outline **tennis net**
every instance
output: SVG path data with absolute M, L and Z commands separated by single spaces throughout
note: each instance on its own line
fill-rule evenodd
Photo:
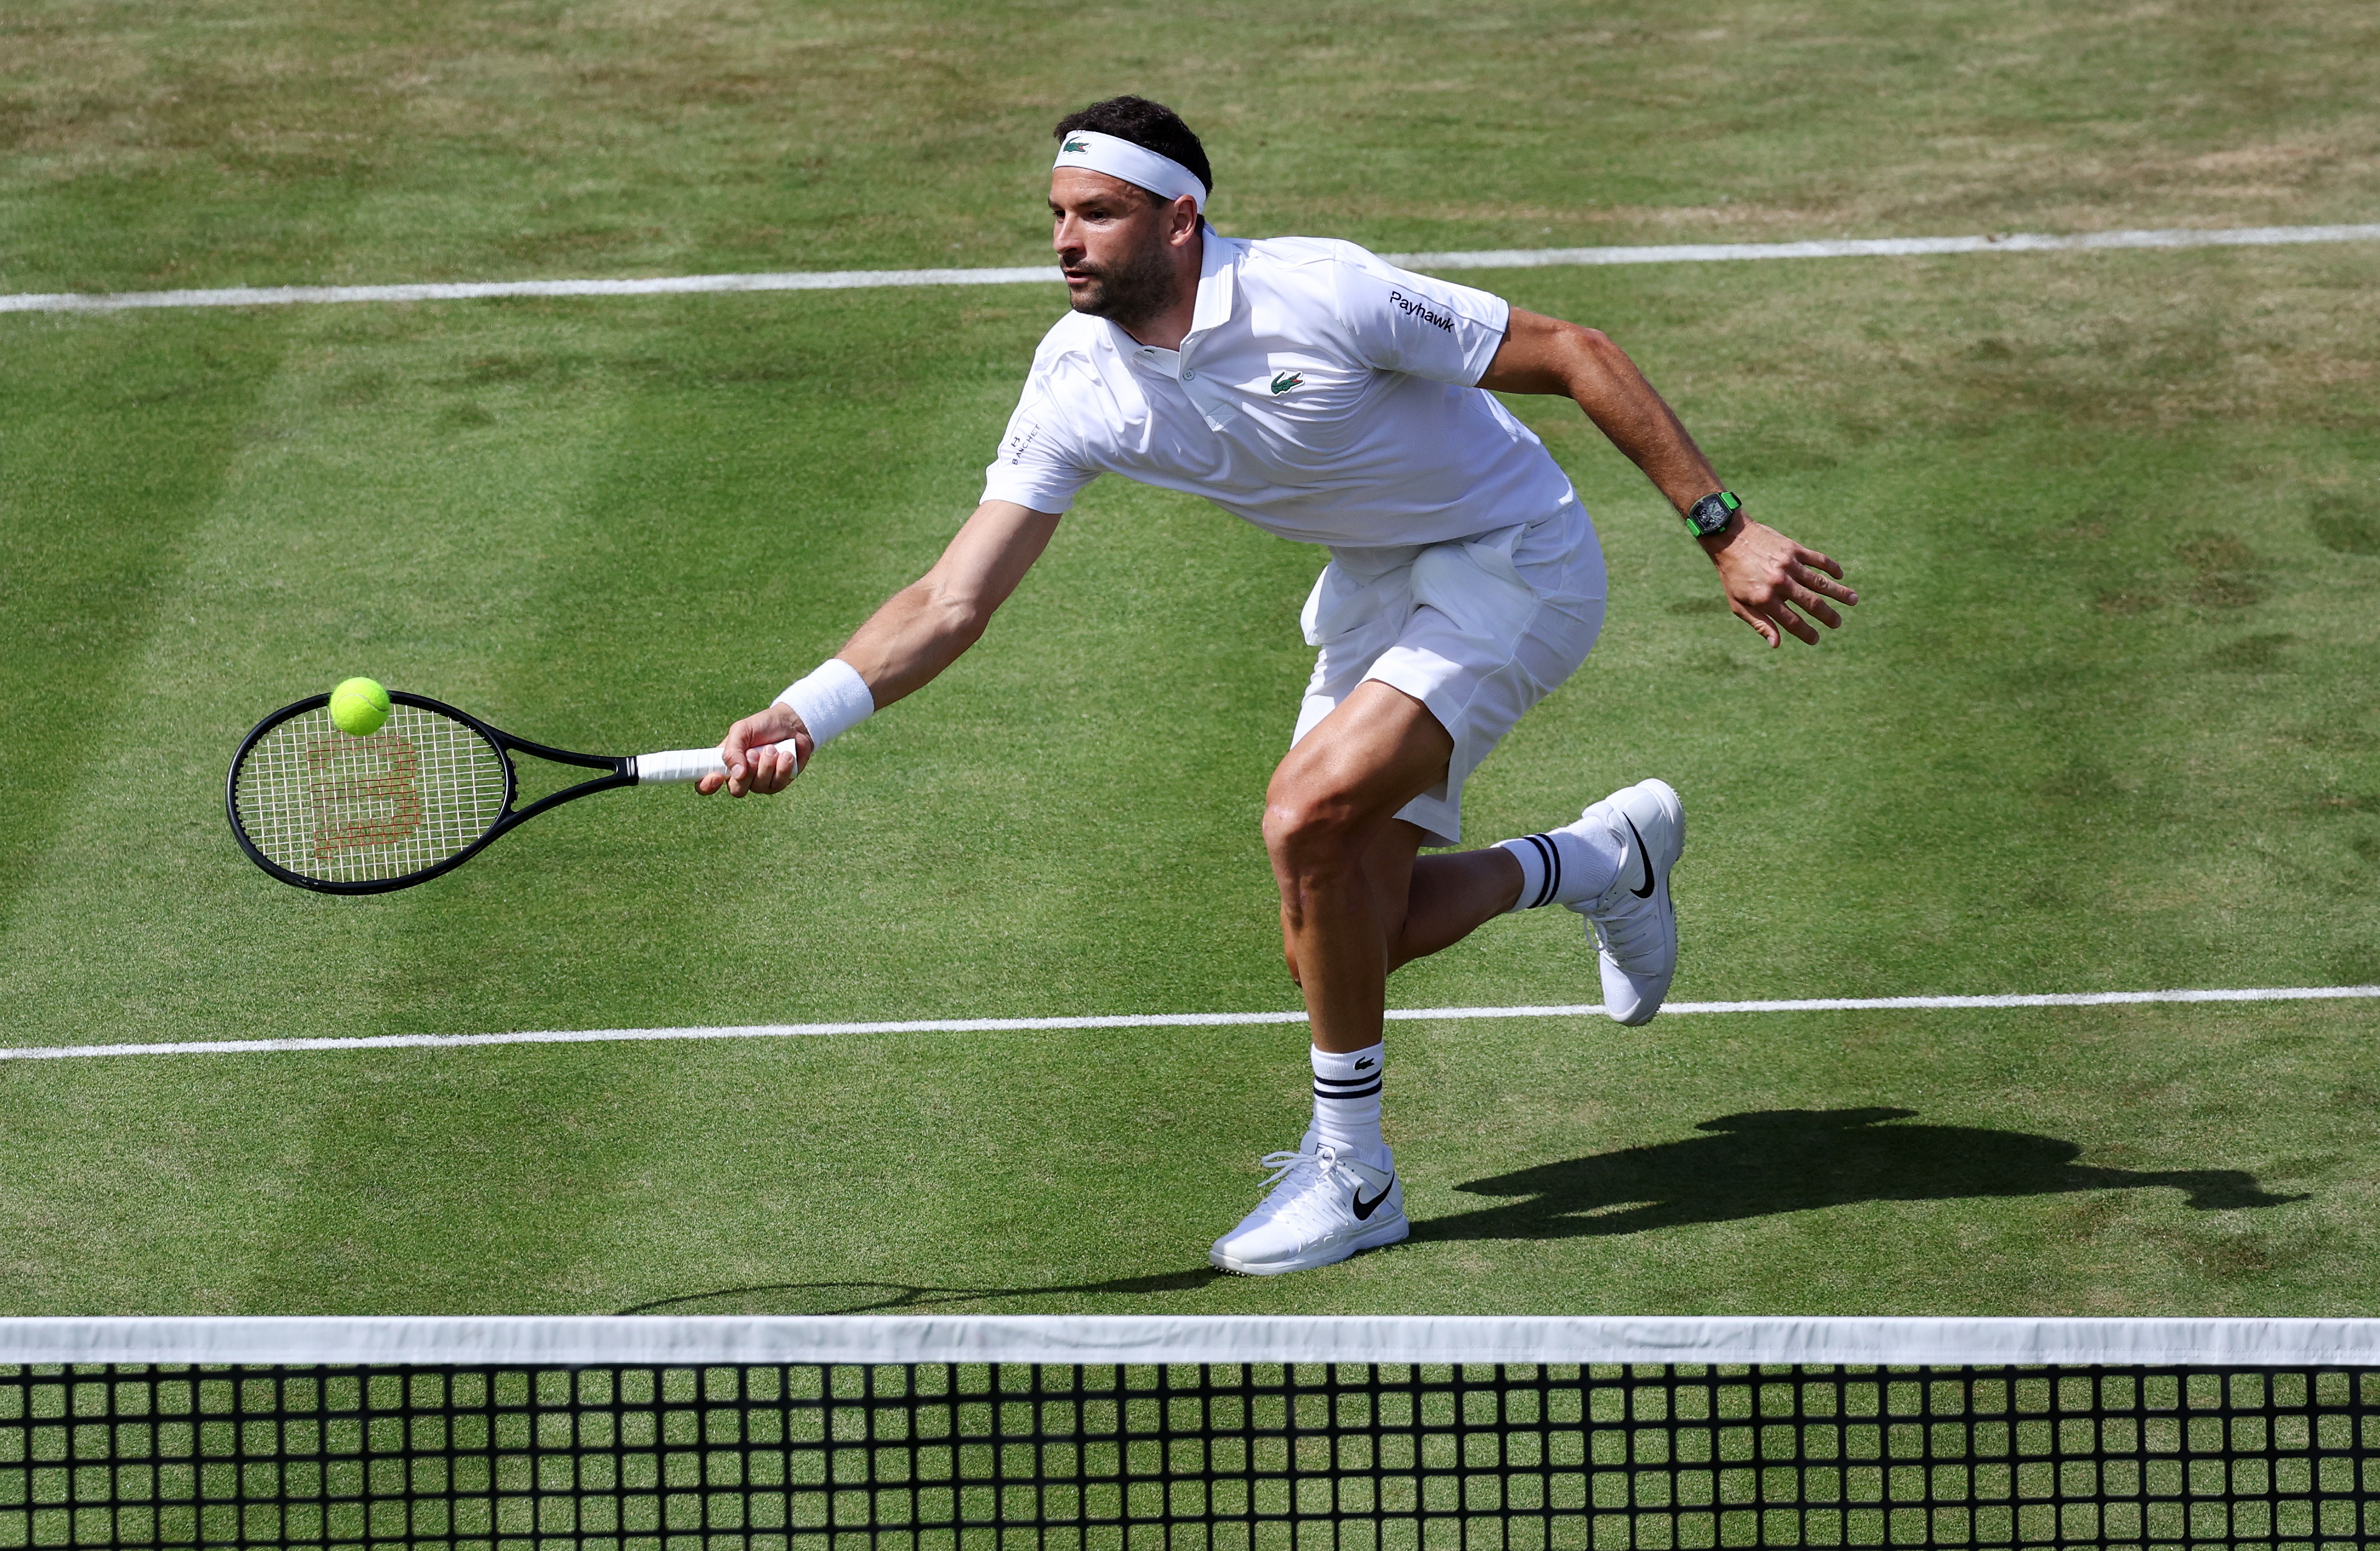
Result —
M 2380 1538 L 2380 1321 L 1046 1319 L 982 1317 L 817 1319 L 0 1321 L 0 1546 L 819 1547 L 1365 1551 L 1756 1545 L 2356 1545 Z

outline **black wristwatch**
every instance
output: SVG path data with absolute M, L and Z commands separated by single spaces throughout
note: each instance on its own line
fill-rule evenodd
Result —
M 1700 499 L 1684 515 L 1684 521 L 1698 538 L 1717 536 L 1726 531 L 1742 503 L 1732 491 L 1721 491 Z

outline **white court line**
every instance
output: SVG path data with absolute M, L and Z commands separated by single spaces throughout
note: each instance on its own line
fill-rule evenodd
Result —
M 604 297 L 1059 283 L 1058 269 L 1044 267 L 770 273 L 638 278 L 250 287 L 99 294 L 0 294 L 0 312 L 91 312 L 145 309 L 474 299 L 514 297 Z M 2380 240 L 2380 224 L 2211 229 L 2148 229 L 2069 235 L 2017 234 L 1929 237 L 1427 252 L 1381 255 L 1393 264 L 1420 270 L 1470 270 L 1823 258 L 2277 246 Z
M 321 1050 L 738 1039 L 887 1034 L 1208 1027 L 1304 1023 L 1303 1011 L 1019 1018 L 949 1019 L 630 1029 L 531 1031 L 469 1035 L 404 1035 L 348 1037 L 307 1037 L 0 1048 L 0 1060 L 55 1060 L 127 1056 L 271 1053 Z M 2364 986 L 1763 1000 L 1668 1003 L 1660 1016 L 1721 1013 L 2095 1006 L 2147 1003 L 2236 1002 L 2380 999 L 2380 985 Z M 1604 1010 L 1596 1004 L 1390 1010 L 1388 1021 L 1459 1021 L 1597 1016 Z

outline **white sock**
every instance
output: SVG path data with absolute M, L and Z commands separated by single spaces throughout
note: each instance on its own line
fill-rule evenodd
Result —
M 1500 848 L 1512 854 L 1523 867 L 1523 884 L 1513 912 L 1556 903 L 1567 905 L 1593 900 L 1609 891 L 1618 878 L 1625 844 L 1602 823 L 1587 823 L 1500 842 Z
M 1366 1164 L 1384 1168 L 1389 1155 L 1381 1131 L 1381 1072 L 1384 1062 L 1384 1044 L 1376 1044 L 1368 1048 L 1348 1053 L 1326 1052 L 1318 1048 L 1310 1049 L 1315 1095 L 1314 1118 L 1308 1135 L 1312 1144 L 1326 1145 Z

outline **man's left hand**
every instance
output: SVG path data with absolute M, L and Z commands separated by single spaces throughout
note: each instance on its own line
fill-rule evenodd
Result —
M 1729 532 L 1700 540 L 1718 568 L 1731 611 L 1762 636 L 1771 648 L 1780 646 L 1783 632 L 1814 646 L 1819 636 L 1797 608 L 1831 630 L 1840 627 L 1841 619 L 1828 600 L 1851 607 L 1858 602 L 1856 592 L 1841 584 L 1842 570 L 1837 563 L 1766 526 L 1741 516 Z

